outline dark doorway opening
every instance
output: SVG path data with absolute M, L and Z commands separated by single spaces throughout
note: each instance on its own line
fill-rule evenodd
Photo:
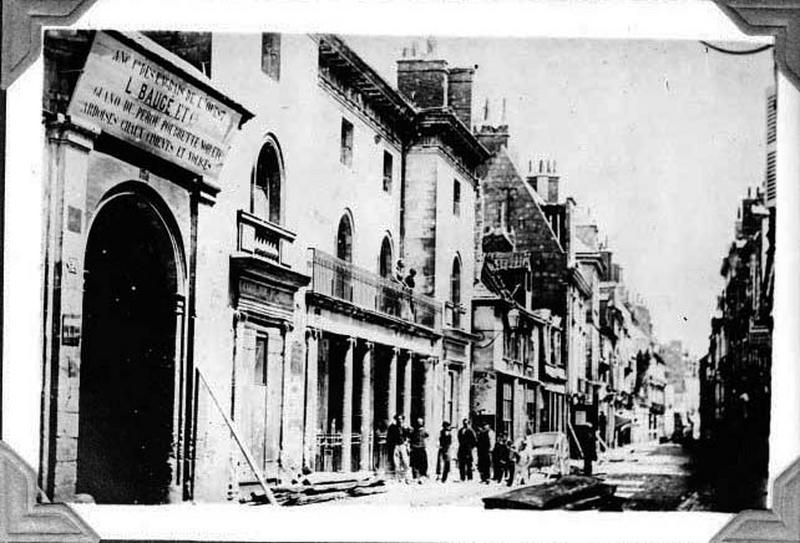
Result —
M 100 209 L 89 234 L 86 254 L 80 384 L 79 429 L 76 492 L 91 494 L 97 503 L 154 504 L 167 502 L 172 472 L 170 462 L 173 440 L 173 417 L 175 374 L 177 265 L 175 249 L 165 224 L 153 206 L 139 194 L 126 193 L 113 198 Z
M 417 427 L 417 419 L 422 418 L 427 425 L 429 421 L 424 420 L 426 416 L 425 409 L 425 395 L 426 391 L 425 374 L 425 362 L 423 359 L 414 357 L 413 362 L 411 365 L 412 369 L 411 378 L 411 421 L 407 421 L 412 428 Z

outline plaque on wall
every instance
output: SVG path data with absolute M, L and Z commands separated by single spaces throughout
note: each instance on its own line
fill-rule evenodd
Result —
M 217 178 L 228 151 L 230 139 L 240 123 L 241 114 L 183 78 L 106 33 L 98 31 L 67 111 L 70 116 L 83 119 L 98 126 L 103 131 L 200 175 Z

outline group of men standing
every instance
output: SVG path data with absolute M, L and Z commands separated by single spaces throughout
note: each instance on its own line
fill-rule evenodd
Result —
M 514 480 L 515 449 L 502 433 L 497 440 L 493 431 L 486 422 L 478 428 L 477 432 L 473 429 L 468 419 L 464 419 L 456 435 L 457 441 L 456 459 L 458 464 L 460 481 L 473 480 L 474 453 L 477 452 L 477 469 L 482 483 L 489 484 L 493 470 L 495 481 L 500 482 L 507 477 L 509 487 Z M 413 429 L 407 426 L 403 415 L 398 414 L 387 430 L 387 442 L 396 478 L 406 483 L 410 482 L 409 475 L 420 484 L 428 478 L 427 441 L 429 434 L 425 428 L 423 418 L 417 418 Z M 444 421 L 438 436 L 438 449 L 436 471 L 437 481 L 446 482 L 449 476 L 452 460 L 453 435 L 450 422 Z

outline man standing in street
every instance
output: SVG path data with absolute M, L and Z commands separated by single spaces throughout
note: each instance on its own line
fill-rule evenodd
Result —
M 394 422 L 388 427 L 386 440 L 392 460 L 395 476 L 398 480 L 402 480 L 408 484 L 409 455 L 408 450 L 408 438 L 409 434 L 408 430 L 404 425 L 404 416 L 399 414 L 394 417 Z
M 492 459 L 494 479 L 498 483 L 502 482 L 504 476 L 508 470 L 508 466 L 510 450 L 504 433 L 499 434 L 493 449 L 492 450 Z
M 410 458 L 413 478 L 420 484 L 428 477 L 428 461 L 426 447 L 426 441 L 429 435 L 424 425 L 424 420 L 418 417 L 416 427 L 412 432 L 410 442 L 411 454 Z
M 494 433 L 491 429 L 488 423 L 484 422 L 478 433 L 477 439 L 478 470 L 481 477 L 481 483 L 489 484 L 491 476 L 490 472 L 491 468 L 491 452 L 494 445 Z
M 472 480 L 473 472 L 473 462 L 472 451 L 476 444 L 476 434 L 470 426 L 469 420 L 465 418 L 462 423 L 462 426 L 457 433 L 458 443 L 458 449 L 457 453 L 460 476 L 460 481 Z
M 593 471 L 593 461 L 597 460 L 597 438 L 595 428 L 588 420 L 585 424 L 576 425 L 577 438 L 579 442 L 583 456 L 584 464 L 583 474 L 587 476 L 591 476 Z
M 439 447 L 437 459 L 437 467 L 436 469 L 437 477 L 440 477 L 441 482 L 446 482 L 450 470 L 451 458 L 450 449 L 452 442 L 452 435 L 449 421 L 442 422 L 442 428 L 439 435 Z

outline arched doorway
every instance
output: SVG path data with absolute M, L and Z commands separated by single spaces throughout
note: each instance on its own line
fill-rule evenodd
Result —
M 97 503 L 163 503 L 167 501 L 172 473 L 170 458 L 173 447 L 173 422 L 175 397 L 176 295 L 182 282 L 180 248 L 176 245 L 164 220 L 169 212 L 157 210 L 155 196 L 151 198 L 138 191 L 124 191 L 112 196 L 98 210 L 90 231 L 86 250 L 79 404 L 79 429 L 76 492 L 92 494 Z

